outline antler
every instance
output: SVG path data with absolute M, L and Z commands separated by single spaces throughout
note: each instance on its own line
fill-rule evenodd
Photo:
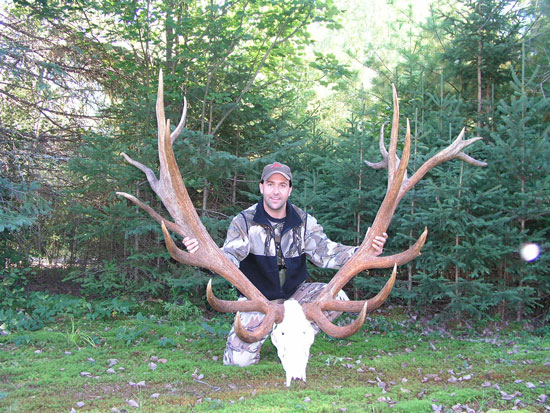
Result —
M 385 232 L 401 199 L 430 169 L 443 162 L 456 158 L 460 159 L 477 166 L 487 166 L 485 162 L 479 161 L 461 152 L 466 147 L 483 138 L 477 137 L 464 141 L 464 128 L 453 143 L 432 157 L 421 166 L 411 178 L 407 178 L 406 169 L 409 161 L 410 151 L 410 125 L 408 119 L 402 159 L 398 158 L 396 151 L 398 138 L 399 110 L 397 91 L 392 84 L 394 109 L 393 116 L 389 152 L 385 149 L 384 140 L 384 125 L 380 133 L 380 149 L 384 160 L 377 163 L 366 162 L 366 164 L 376 169 L 381 168 L 388 168 L 388 185 L 386 195 L 380 207 L 373 223 L 363 242 L 357 251 L 347 263 L 339 270 L 323 290 L 315 301 L 303 305 L 306 317 L 317 324 L 325 333 L 338 338 L 345 338 L 355 333 L 361 327 L 364 322 L 367 310 L 372 311 L 380 306 L 388 296 L 395 281 L 397 265 L 403 265 L 418 256 L 427 236 L 427 227 L 414 245 L 404 252 L 390 256 L 382 257 L 375 256 L 372 244 L 375 237 Z M 381 292 L 374 299 L 365 301 L 340 301 L 335 299 L 336 294 L 356 275 L 361 271 L 368 269 L 388 268 L 394 266 L 392 275 Z M 361 311 L 357 319 L 349 325 L 341 327 L 335 325 L 327 319 L 323 311 L 336 309 L 340 311 L 353 312 Z
M 214 309 L 224 312 L 237 312 L 235 329 L 240 338 L 248 342 L 256 342 L 266 336 L 271 330 L 274 323 L 282 321 L 284 314 L 284 306 L 269 301 L 225 255 L 212 239 L 200 220 L 190 199 L 177 165 L 172 145 L 184 128 L 188 102 L 184 98 L 184 106 L 181 122 L 171 135 L 170 130 L 170 121 L 165 119 L 163 96 L 163 75 L 160 71 L 156 107 L 158 130 L 158 148 L 160 169 L 159 180 L 151 169 L 123 154 L 128 162 L 144 172 L 151 187 L 168 211 L 174 222 L 167 221 L 150 207 L 131 195 L 123 192 L 116 193 L 123 196 L 146 211 L 161 225 L 167 248 L 172 258 L 182 263 L 208 269 L 222 276 L 250 300 L 235 302 L 219 300 L 213 296 L 210 281 L 207 290 L 207 299 Z M 259 327 L 253 333 L 242 327 L 238 311 L 262 311 L 266 316 Z M 200 247 L 195 253 L 191 254 L 177 247 L 167 230 L 177 233 L 183 237 L 188 236 L 198 240 Z

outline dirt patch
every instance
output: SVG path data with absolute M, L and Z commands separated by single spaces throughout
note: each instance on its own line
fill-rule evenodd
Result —
M 79 284 L 71 281 L 63 281 L 68 275 L 66 270 L 62 268 L 46 268 L 42 267 L 35 269 L 35 273 L 27 279 L 28 282 L 26 286 L 26 291 L 47 291 L 52 294 L 66 294 L 81 297 L 81 289 Z

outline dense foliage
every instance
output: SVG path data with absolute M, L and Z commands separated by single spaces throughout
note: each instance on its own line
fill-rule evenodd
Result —
M 163 208 L 140 171 L 123 162 L 122 152 L 155 169 L 157 164 L 155 102 L 158 71 L 164 70 L 166 115 L 177 124 L 184 94 L 190 104 L 186 128 L 174 146 L 181 171 L 194 203 L 214 239 L 221 245 L 231 216 L 258 199 L 257 180 L 262 166 L 276 159 L 288 163 L 295 173 L 294 202 L 316 216 L 332 239 L 355 245 L 361 240 L 384 195 L 386 173 L 369 169 L 363 160 L 379 160 L 378 130 L 391 117 L 391 82 L 399 91 L 402 117 L 411 119 L 414 144 L 409 173 L 451 142 L 464 126 L 468 136 L 482 136 L 484 140 L 466 151 L 489 165 L 481 169 L 456 160 L 437 167 L 402 201 L 389 230 L 388 254 L 405 249 L 428 226 L 430 236 L 421 256 L 401 270 L 394 298 L 423 311 L 437 307 L 440 317 L 548 318 L 550 211 L 550 165 L 548 81 L 549 1 L 522 4 L 501 0 L 455 2 L 435 1 L 423 25 L 415 23 L 412 6 L 401 8 L 384 33 L 346 51 L 374 75 L 368 88 L 344 58 L 316 45 L 310 32 L 315 28 L 339 30 L 350 14 L 340 12 L 333 1 L 117 1 L 41 2 L 17 0 L 4 6 L 0 21 L 0 247 L 2 287 L 1 306 L 28 315 L 34 311 L 22 293 L 44 268 L 56 268 L 61 277 L 78 284 L 84 297 L 136 297 L 203 303 L 204 286 L 211 274 L 172 262 L 167 255 L 160 230 L 153 220 L 114 194 L 118 190 L 133 193 L 159 211 Z M 387 273 L 361 274 L 347 289 L 361 298 L 379 289 Z M 543 251 L 538 259 L 526 261 L 520 257 L 521 245 L 535 242 Z M 313 279 L 327 280 L 333 272 L 310 267 Z M 235 294 L 219 278 L 216 286 L 222 296 Z

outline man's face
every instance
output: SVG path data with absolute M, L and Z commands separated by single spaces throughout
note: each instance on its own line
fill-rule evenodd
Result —
M 264 198 L 264 208 L 268 214 L 275 218 L 283 218 L 286 213 L 286 203 L 292 191 L 289 180 L 282 175 L 277 173 L 271 176 L 262 183 L 260 183 L 260 191 Z

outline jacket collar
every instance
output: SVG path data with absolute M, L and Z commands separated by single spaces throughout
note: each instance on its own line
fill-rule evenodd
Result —
M 303 220 L 289 201 L 287 201 L 286 206 L 286 217 L 282 232 L 283 234 L 289 230 L 302 224 Z M 265 225 L 271 225 L 268 219 L 268 216 L 264 208 L 263 197 L 259 201 L 257 205 L 255 214 L 253 220 L 254 222 Z

